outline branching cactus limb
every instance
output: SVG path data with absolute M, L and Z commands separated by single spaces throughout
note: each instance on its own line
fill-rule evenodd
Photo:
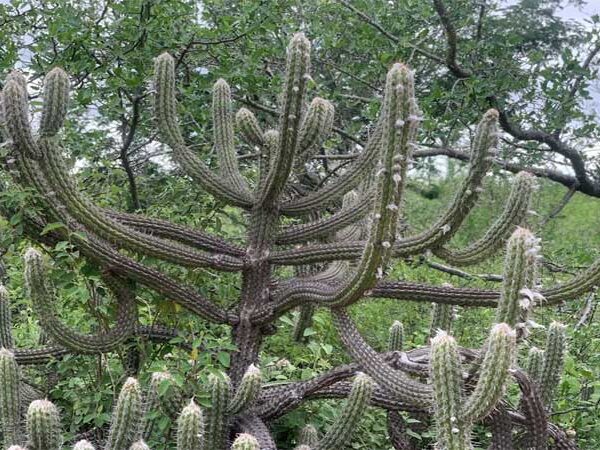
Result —
M 10 303 L 9 295 L 7 290 L 4 286 L 0 285 L 0 348 L 11 349 L 14 347 L 14 342 L 12 332 L 12 321 Z
M 373 381 L 366 375 L 361 373 L 356 376 L 352 386 L 352 389 L 340 416 L 323 437 L 316 446 L 316 450 L 334 450 L 342 448 L 349 442 L 361 418 L 363 417 L 365 408 L 369 403 L 373 389 Z
M 36 400 L 30 404 L 27 413 L 26 420 L 26 424 L 28 440 L 27 447 L 31 450 L 60 450 L 62 445 L 62 437 L 59 413 L 55 405 L 46 400 Z
M 437 335 L 438 331 L 441 330 L 451 333 L 452 329 L 452 323 L 454 319 L 454 306 L 449 304 L 432 303 L 432 311 L 431 316 L 432 316 L 430 328 L 430 337 L 432 338 Z
M 431 374 L 434 396 L 434 410 L 437 427 L 437 444 L 440 449 L 453 450 L 463 450 L 471 448 L 470 437 L 470 423 L 465 422 L 462 413 L 463 404 L 462 393 L 462 377 L 457 345 L 455 339 L 443 331 L 439 331 L 431 341 Z
M 566 326 L 557 322 L 552 322 L 549 327 L 544 355 L 544 359 L 539 384 L 542 399 L 545 405 L 550 408 L 553 398 L 553 396 L 562 375 L 566 348 Z
M 252 364 L 245 373 L 238 387 L 227 408 L 227 414 L 234 415 L 250 407 L 259 394 L 262 383 L 261 370 Z
M 119 450 L 127 448 L 134 442 L 139 439 L 141 433 L 142 409 L 142 399 L 141 390 L 138 382 L 133 378 L 127 379 L 122 388 L 113 411 L 112 420 L 106 445 L 106 450 Z
M 399 321 L 395 321 L 392 325 L 389 330 L 388 339 L 388 351 L 400 351 L 403 349 L 404 329 L 403 324 Z
M 226 449 L 228 419 L 227 414 L 227 408 L 230 401 L 230 396 L 231 384 L 229 378 L 225 375 L 218 375 L 210 374 L 208 381 L 208 387 L 210 391 L 211 399 L 211 407 L 206 411 L 207 416 L 204 442 L 203 444 L 205 449 Z
M 20 418 L 21 412 L 20 379 L 19 369 L 13 353 L 3 347 L 0 351 L 0 425 L 2 432 L 3 442 L 3 446 L 7 447 L 13 444 L 17 444 L 21 442 Z
M 512 232 L 514 227 L 520 225 L 524 220 L 530 209 L 531 197 L 536 184 L 534 176 L 526 172 L 520 172 L 514 178 L 510 194 L 505 203 L 505 208 L 501 214 L 480 239 L 461 249 L 437 248 L 433 250 L 435 254 L 454 266 L 461 266 L 475 264 L 484 260 L 489 257 L 502 246 Z
M 192 399 L 189 404 L 183 409 L 178 419 L 177 438 L 177 450 L 202 450 L 207 447 L 203 447 L 204 431 L 204 418 L 200 408 Z

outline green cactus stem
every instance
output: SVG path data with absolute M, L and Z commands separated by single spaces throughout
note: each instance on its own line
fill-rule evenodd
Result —
M 249 434 L 245 433 L 238 435 L 232 445 L 231 450 L 260 450 L 260 446 L 256 438 Z
M 3 436 L 4 448 L 14 444 L 21 443 L 20 422 L 21 407 L 20 384 L 20 378 L 19 369 L 13 353 L 5 348 L 0 348 L 0 423 Z
M 206 448 L 202 445 L 204 437 L 204 418 L 200 407 L 191 399 L 190 403 L 184 407 L 178 419 L 177 436 L 177 450 L 202 450 Z
M 552 322 L 549 327 L 547 337 L 543 365 L 541 373 L 539 386 L 541 393 L 541 397 L 545 405 L 549 408 L 552 402 L 554 393 L 559 383 L 563 371 L 566 348 L 566 326 L 557 322 Z
M 211 374 L 208 379 L 208 385 L 211 396 L 211 406 L 206 413 L 207 417 L 205 433 L 204 448 L 209 449 L 224 449 L 226 445 L 227 435 L 226 436 L 227 422 L 226 410 L 230 401 L 230 394 L 231 386 L 229 378 L 223 374 L 219 375 Z
M 253 365 L 250 365 L 246 371 L 233 397 L 229 403 L 227 410 L 227 414 L 234 415 L 248 408 L 256 398 L 260 392 L 262 380 L 260 369 Z
M 403 346 L 404 333 L 404 329 L 403 324 L 399 321 L 394 321 L 392 325 L 389 330 L 388 339 L 388 351 L 401 351 Z
M 36 400 L 29 405 L 26 417 L 26 424 L 28 440 L 27 447 L 31 450 L 60 450 L 62 445 L 62 438 L 59 413 L 55 405 L 47 400 Z
M 142 396 L 140 387 L 138 381 L 133 378 L 128 378 L 125 382 L 121 390 L 112 414 L 112 420 L 106 445 L 106 450 L 121 450 L 128 449 L 139 437 L 141 432 L 142 410 Z
M 364 415 L 365 409 L 369 403 L 372 394 L 374 382 L 365 374 L 360 373 L 356 376 L 352 385 L 352 389 L 348 398 L 339 417 L 316 446 L 316 450 L 337 450 L 344 447 L 350 440 L 358 424 Z

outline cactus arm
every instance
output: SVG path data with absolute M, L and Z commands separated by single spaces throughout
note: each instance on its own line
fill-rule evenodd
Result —
M 38 142 L 43 154 L 40 166 L 60 202 L 66 206 L 68 212 L 77 220 L 104 239 L 125 248 L 182 265 L 199 267 L 206 266 L 221 270 L 235 271 L 241 269 L 242 265 L 238 258 L 222 255 L 209 255 L 192 249 L 186 246 L 135 231 L 104 215 L 101 210 L 85 198 L 74 185 L 72 178 L 68 177 L 64 162 L 61 156 L 61 148 L 53 138 L 43 138 Z
M 265 142 L 265 136 L 254 114 L 246 108 L 240 108 L 235 115 L 235 120 L 236 126 L 244 141 L 251 146 L 262 146 Z
M 462 378 L 458 348 L 455 340 L 446 331 L 440 330 L 431 341 L 431 355 L 430 366 L 433 389 L 433 398 L 434 414 L 437 427 L 437 447 L 449 450 L 462 450 L 471 448 L 469 433 L 470 429 L 469 424 L 462 419 Z
M 220 253 L 230 256 L 243 256 L 245 252 L 242 248 L 216 236 L 164 220 L 157 218 L 147 218 L 141 215 L 116 211 L 108 209 L 102 209 L 102 212 L 107 216 L 126 226 L 147 234 L 150 234 L 161 238 L 173 240 L 207 252 Z
M 373 382 L 366 374 L 359 373 L 356 377 L 353 383 L 352 389 L 339 417 L 319 442 L 315 450 L 336 450 L 344 447 L 350 440 L 359 422 L 364 415 L 364 411 L 369 402 L 373 389 Z
M 85 236 L 75 233 L 69 234 L 68 238 L 81 249 L 82 253 L 92 260 L 118 271 L 124 275 L 153 289 L 191 311 L 208 320 L 221 323 L 228 321 L 228 313 L 193 290 L 170 278 L 161 272 L 145 266 L 115 250 L 73 220 L 64 210 L 63 205 L 58 202 L 54 195 L 44 195 L 44 202 L 54 217 L 58 220 L 68 224 L 69 228 L 75 231 L 83 232 Z M 30 183 L 41 193 L 49 193 L 48 184 L 36 162 L 25 157 L 17 151 L 15 160 L 20 170 Z
M 481 365 L 479 378 L 473 391 L 466 401 L 462 411 L 461 418 L 467 423 L 474 423 L 486 416 L 493 409 L 503 393 L 504 389 L 515 354 L 516 342 L 516 333 L 507 323 L 500 323 L 491 328 L 484 359 Z
M 541 397 L 545 405 L 549 408 L 552 403 L 554 393 L 560 380 L 563 370 L 566 347 L 566 341 L 565 326 L 557 322 L 552 322 L 549 326 L 544 354 L 544 360 L 539 385 Z
M 253 202 L 252 198 L 241 193 L 206 166 L 186 145 L 177 121 L 177 106 L 175 96 L 175 61 L 168 53 L 164 53 L 155 59 L 155 86 L 156 90 L 155 101 L 155 112 L 161 136 L 173 151 L 173 155 L 183 169 L 210 194 L 230 204 L 244 208 L 250 208 Z
M 518 383 L 521 394 L 520 408 L 526 419 L 526 427 L 528 432 L 525 437 L 527 448 L 538 449 L 546 449 L 548 441 L 548 425 L 547 414 L 537 384 L 532 382 L 521 370 L 515 370 L 512 374 L 514 378 Z
M 430 328 L 430 338 L 433 338 L 438 332 L 438 330 L 442 330 L 448 332 L 446 333 L 451 333 L 452 324 L 454 317 L 454 310 L 453 305 L 448 304 L 432 303 L 432 316 Z
M 13 72 L 3 88 L 2 103 L 5 130 L 17 149 L 31 158 L 36 159 L 41 156 L 41 152 L 34 138 L 29 120 L 27 88 L 25 79 L 21 74 Z
M 535 288 L 535 286 L 526 285 L 532 281 L 530 274 L 534 270 L 537 263 L 538 253 L 539 248 L 538 241 L 531 232 L 523 228 L 517 228 L 508 240 L 507 245 L 504 267 L 503 280 L 500 299 L 496 315 L 496 322 L 503 322 L 515 327 L 522 309 L 529 309 L 528 300 L 524 298 L 523 289 L 527 288 L 531 290 Z
M 404 328 L 402 323 L 398 321 L 394 321 L 392 325 L 389 330 L 388 337 L 388 347 L 387 345 L 389 351 L 401 351 L 403 346 Z
M 249 407 L 257 397 L 260 391 L 262 382 L 260 370 L 252 364 L 246 371 L 233 397 L 227 407 L 227 415 L 236 415 Z
M 44 80 L 44 101 L 39 132 L 40 136 L 53 136 L 57 134 L 62 127 L 67 113 L 69 97 L 69 83 L 67 74 L 60 68 L 53 68 L 46 76 Z
M 207 411 L 207 418 L 203 445 L 203 449 L 210 450 L 225 449 L 227 437 L 227 418 L 226 414 L 227 406 L 230 401 L 230 391 L 231 387 L 229 379 L 226 375 L 219 376 L 210 374 L 208 381 L 211 397 L 211 406 Z
M 20 384 L 20 378 L 19 369 L 14 354 L 5 348 L 0 348 L 0 424 L 2 428 L 3 447 L 6 448 L 11 445 L 20 443 L 21 439 L 20 424 L 21 405 Z
M 260 148 L 260 154 L 258 164 L 258 178 L 257 189 L 258 191 L 262 190 L 267 179 L 267 175 L 271 169 L 271 166 L 274 160 L 274 155 L 276 155 L 278 150 L 277 150 L 279 143 L 279 132 L 276 130 L 268 130 L 264 135 L 264 143 Z
M 159 410 L 163 399 L 160 393 L 162 384 L 165 383 L 169 383 L 173 381 L 171 375 L 165 372 L 156 372 L 151 374 L 150 382 L 147 389 L 144 401 L 143 409 L 142 436 L 143 440 L 148 441 L 151 437 L 155 422 L 152 416 L 154 414 Z
M 400 371 L 396 371 L 386 363 L 384 359 L 367 344 L 359 333 L 347 312 L 341 309 L 332 310 L 334 322 L 346 351 L 362 366 L 364 371 L 378 384 L 406 403 L 421 405 L 429 405 L 432 397 L 431 388 L 412 379 Z
M 231 185 L 243 197 L 250 197 L 251 194 L 247 183 L 240 173 L 238 165 L 237 157 L 234 140 L 234 120 L 231 103 L 231 93 L 230 88 L 225 80 L 220 79 L 213 85 L 213 104 L 212 111 L 213 115 L 214 139 L 215 147 L 219 160 L 220 171 L 226 180 L 227 184 Z
M 306 223 L 297 225 L 291 225 L 283 228 L 279 233 L 276 239 L 276 243 L 282 245 L 299 243 L 325 236 L 352 224 L 366 216 L 372 207 L 373 195 L 367 195 L 366 197 L 359 200 L 352 207 L 344 208 L 340 211 L 331 215 L 331 216 Z
M 317 97 L 312 100 L 301 126 L 300 135 L 300 144 L 296 160 L 296 171 L 302 171 L 302 166 L 321 146 L 332 130 L 335 109 L 333 105 L 328 101 L 319 97 Z
M 244 433 L 238 435 L 232 445 L 231 450 L 260 450 L 260 445 L 256 438 L 250 434 Z
M 532 382 L 539 384 L 541 380 L 543 368 L 544 360 L 544 351 L 536 347 L 533 347 L 529 349 L 526 363 L 525 367 L 525 371 Z
M 198 407 L 192 399 L 189 404 L 183 409 L 178 419 L 177 438 L 177 450 L 209 450 L 209 448 L 201 446 L 204 435 L 204 418 L 201 410 L 199 406 Z
M 128 378 L 124 384 L 119 394 L 116 405 L 113 411 L 111 424 L 105 450 L 121 450 L 127 448 L 140 437 L 142 416 L 142 399 L 141 390 L 138 382 L 133 378 Z
M 94 335 L 86 335 L 73 331 L 67 326 L 62 323 L 56 314 L 54 305 L 55 301 L 53 290 L 49 285 L 44 261 L 41 254 L 37 251 L 31 248 L 25 254 L 25 281 L 35 310 L 44 328 L 52 337 L 55 342 L 79 353 L 98 353 L 110 351 L 114 349 L 132 335 L 137 316 L 134 299 L 124 286 L 119 286 L 119 307 L 116 326 L 110 332 Z
M 486 231 L 480 239 L 461 249 L 454 249 L 443 247 L 433 249 L 433 253 L 447 262 L 455 266 L 462 266 L 476 264 L 488 258 L 501 247 L 512 232 L 514 228 L 522 222 L 529 211 L 531 195 L 534 185 L 534 177 L 526 172 L 521 172 L 515 176 L 513 185 L 503 211 L 497 219 Z
M 55 405 L 47 400 L 36 400 L 30 404 L 26 416 L 26 425 L 28 441 L 27 446 L 28 450 L 60 450 L 62 445 L 62 438 L 59 413 Z
M 300 130 L 310 65 L 310 43 L 302 33 L 297 33 L 292 39 L 288 48 L 288 55 L 283 96 L 283 101 L 280 118 L 279 131 L 279 142 L 276 153 L 270 156 L 273 160 L 261 190 L 258 195 L 260 205 L 270 205 L 278 198 L 281 193 L 290 173 L 294 159 L 298 150 Z
M 0 285 L 0 348 L 11 349 L 14 347 L 14 342 L 12 332 L 12 321 L 9 294 L 7 290 L 4 286 Z

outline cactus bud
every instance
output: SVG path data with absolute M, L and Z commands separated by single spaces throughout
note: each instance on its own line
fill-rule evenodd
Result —
M 141 440 L 134 442 L 129 448 L 129 450 L 150 450 L 150 449 L 146 443 L 142 440 Z
M 243 138 L 248 144 L 260 146 L 264 143 L 264 134 L 254 114 L 246 108 L 240 108 L 236 114 L 235 118 L 236 120 L 236 124 Z
M 316 428 L 312 425 L 308 424 L 301 429 L 298 438 L 298 443 L 301 447 L 303 445 L 311 448 L 315 448 L 319 441 L 318 432 Z

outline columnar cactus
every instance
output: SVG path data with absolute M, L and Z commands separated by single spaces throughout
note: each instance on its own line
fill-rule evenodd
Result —
M 59 413 L 55 405 L 46 400 L 36 400 L 29 405 L 26 417 L 26 424 L 28 440 L 27 445 L 30 450 L 60 450 L 62 445 L 62 437 Z
M 13 353 L 3 347 L 0 351 L 0 422 L 2 429 L 4 447 L 8 447 L 11 444 L 15 444 L 21 441 L 19 429 L 20 425 L 21 406 L 20 401 L 20 380 L 19 369 Z
M 246 242 L 238 245 L 189 226 L 99 207 L 80 190 L 65 161 L 66 144 L 60 132 L 68 112 L 69 80 L 66 72 L 56 67 L 45 76 L 40 128 L 34 131 L 30 120 L 26 78 L 16 71 L 7 76 L 0 98 L 0 129 L 6 141 L 4 164 L 14 182 L 36 191 L 34 208 L 24 210 L 24 229 L 31 239 L 45 245 L 68 239 L 88 262 L 97 266 L 118 306 L 115 328 L 97 334 L 83 334 L 62 322 L 41 250 L 26 252 L 26 286 L 36 314 L 53 344 L 35 350 L 17 349 L 3 324 L 8 316 L 5 291 L 0 291 L 0 344 L 13 352 L 0 351 L 0 375 L 15 387 L 15 362 L 33 365 L 68 353 L 95 354 L 113 351 L 139 333 L 158 340 L 172 336 L 159 328 L 142 326 L 138 321 L 134 289 L 150 289 L 208 322 L 230 326 L 235 351 L 226 377 L 209 376 L 210 407 L 202 412 L 193 402 L 184 407 L 179 392 L 159 402 L 155 386 L 150 388 L 146 404 L 174 416 L 183 408 L 178 421 L 178 447 L 187 449 L 226 450 L 232 436 L 253 435 L 237 445 L 244 449 L 256 441 L 261 449 L 277 448 L 269 431 L 270 422 L 312 398 L 348 398 L 338 421 L 319 438 L 314 437 L 299 440 L 300 450 L 338 448 L 346 444 L 367 403 L 394 412 L 388 416 L 396 447 L 401 445 L 398 410 L 426 416 L 434 410 L 441 447 L 468 448 L 469 431 L 475 422 L 501 431 L 508 416 L 511 428 L 543 431 L 559 443 L 559 433 L 550 433 L 551 424 L 528 426 L 536 415 L 514 410 L 492 419 L 487 416 L 497 405 L 508 408 L 500 399 L 516 352 L 515 328 L 523 338 L 529 310 L 575 298 L 600 283 L 600 259 L 568 282 L 540 289 L 537 265 L 539 246 L 532 234 L 520 225 L 528 213 L 534 177 L 526 172 L 516 175 L 504 210 L 481 238 L 459 249 L 451 241 L 478 200 L 499 137 L 497 110 L 485 111 L 473 137 L 467 172 L 446 210 L 425 230 L 405 237 L 399 229 L 413 154 L 418 151 L 418 128 L 423 116 L 417 104 L 413 73 L 405 64 L 394 63 L 386 76 L 381 107 L 374 129 L 357 158 L 336 176 L 306 190 L 295 189 L 332 131 L 335 112 L 332 103 L 318 97 L 308 101 L 310 82 L 310 42 L 299 32 L 289 42 L 277 127 L 267 130 L 250 109 L 234 110 L 230 86 L 223 80 L 216 81 L 212 93 L 213 136 L 218 168 L 210 167 L 191 147 L 178 122 L 176 92 L 178 69 L 175 59 L 166 52 L 156 58 L 153 92 L 156 123 L 162 142 L 171 148 L 174 160 L 198 186 L 222 202 L 247 213 Z M 301 310 L 298 333 L 302 334 L 316 308 L 329 308 L 342 343 L 354 362 L 331 370 L 312 379 L 293 381 L 286 386 L 262 385 L 258 366 L 263 341 L 279 318 L 297 308 Z M 397 323 L 392 327 L 388 351 L 378 353 L 366 342 L 347 309 L 363 299 L 376 298 L 435 303 L 431 349 L 402 350 L 402 331 Z M 475 264 L 495 254 L 509 237 L 501 291 L 429 285 L 388 279 L 388 268 L 396 260 L 430 254 L 456 266 Z M 128 379 L 119 397 L 106 448 L 114 450 L 145 446 L 141 439 L 151 440 L 151 421 L 143 422 L 142 394 L 136 381 Z M 152 263 L 156 259 L 180 266 L 241 273 L 240 297 L 236 308 L 227 308 L 200 293 L 198 287 L 177 279 Z M 481 351 L 461 349 L 450 335 L 451 310 L 455 307 L 497 307 L 496 321 Z M 548 403 L 556 386 L 564 350 L 564 329 L 551 325 L 543 364 L 532 360 L 528 370 Z M 18 393 L 4 383 L 0 389 L 4 436 L 11 440 Z M 245 176 L 245 165 L 237 160 L 236 127 L 240 138 L 257 150 L 258 175 L 254 182 Z M 34 408 L 35 436 L 41 432 L 36 418 L 44 416 Z M 522 401 L 522 406 L 534 412 L 536 403 Z M 66 225 L 42 231 L 49 222 Z M 289 265 L 298 271 L 278 270 Z

